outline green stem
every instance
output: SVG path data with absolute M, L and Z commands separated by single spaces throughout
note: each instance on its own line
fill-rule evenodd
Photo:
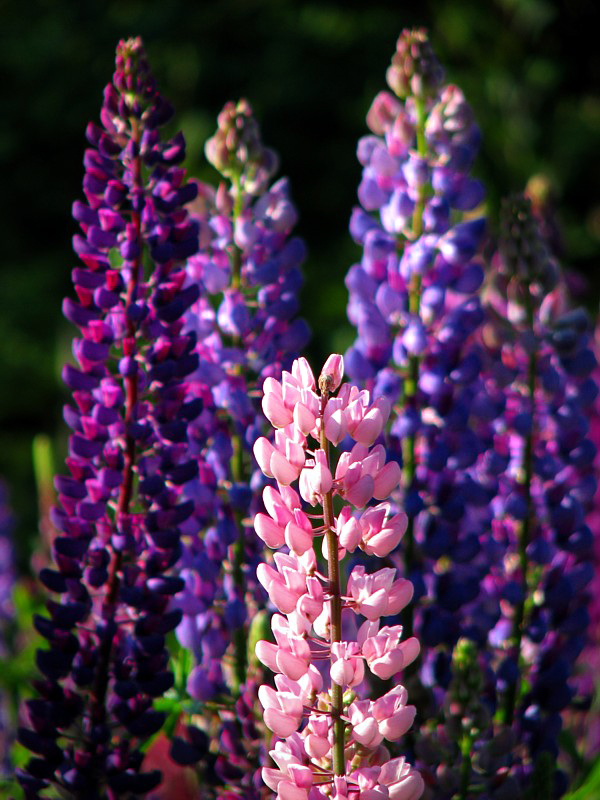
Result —
M 331 628 L 330 643 L 342 641 L 341 611 L 342 611 L 340 571 L 338 553 L 338 539 L 334 528 L 335 522 L 332 490 L 323 496 L 323 505 L 324 523 L 326 531 L 329 590 L 331 597 L 330 606 Z M 343 687 L 332 681 L 331 690 L 333 726 L 334 730 L 333 757 L 333 770 L 336 775 L 343 776 L 345 772 L 345 724 L 342 718 L 343 712 Z M 328 467 L 329 465 L 329 443 L 325 435 L 324 414 L 329 394 L 328 388 L 322 387 L 320 414 L 321 425 L 320 432 L 320 447 L 325 453 Z
M 463 724 L 462 736 L 460 745 L 462 757 L 460 771 L 460 800 L 468 800 L 468 794 L 469 782 L 472 768 L 471 753 L 473 742 L 473 737 L 470 728 Z
M 404 439 L 402 443 L 403 460 L 402 481 L 405 493 L 412 488 L 416 474 L 416 436 L 414 433 Z M 408 369 L 403 388 L 403 406 L 415 406 L 419 377 L 420 357 L 412 354 L 409 359 Z M 425 125 L 426 119 L 424 98 L 415 97 L 417 151 L 424 159 L 427 155 L 427 145 L 425 135 Z M 415 562 L 414 517 L 409 517 L 406 531 L 404 535 L 404 558 L 406 571 L 410 572 Z M 423 228 L 423 218 L 426 196 L 425 188 L 421 187 L 413 214 L 412 227 L 413 241 L 421 236 Z M 421 285 L 422 281 L 420 274 L 414 273 L 411 277 L 409 288 L 409 314 L 418 315 L 420 311 Z M 405 636 L 412 636 L 414 628 L 414 610 L 412 602 L 403 611 L 402 618 Z M 411 672 L 415 668 L 413 663 Z

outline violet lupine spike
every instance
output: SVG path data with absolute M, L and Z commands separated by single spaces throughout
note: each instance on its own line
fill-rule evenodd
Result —
M 286 179 L 271 182 L 278 163 L 275 154 L 262 144 L 257 123 L 247 100 L 227 104 L 219 115 L 217 132 L 206 144 L 207 158 L 225 179 L 217 189 L 201 183 L 198 201 L 191 207 L 199 226 L 200 251 L 187 262 L 188 282 L 199 287 L 200 297 L 186 316 L 186 325 L 198 335 L 199 367 L 189 387 L 192 394 L 203 399 L 203 412 L 191 427 L 191 438 L 200 463 L 199 477 L 187 493 L 196 501 L 195 528 L 186 539 L 182 561 L 186 587 L 178 601 L 185 615 L 178 629 L 179 642 L 194 652 L 197 662 L 188 679 L 188 693 L 200 703 L 228 693 L 247 695 L 251 690 L 247 654 L 248 626 L 267 599 L 253 575 L 263 551 L 248 521 L 261 509 L 260 491 L 265 481 L 252 459 L 252 446 L 267 424 L 260 407 L 258 386 L 267 375 L 280 376 L 309 338 L 306 324 L 297 316 L 302 275 L 299 268 L 305 254 L 304 243 L 292 234 L 297 218 Z M 242 747 L 255 760 L 254 771 L 261 763 L 252 755 L 260 753 L 260 737 L 251 747 L 248 736 L 238 727 L 239 743 L 234 747 L 234 727 L 224 714 L 226 725 L 219 737 L 220 764 L 229 763 L 231 774 L 238 772 L 234 765 Z M 252 786 L 231 785 L 231 791 L 248 800 L 255 797 Z M 231 669 L 222 670 L 222 663 L 231 664 Z M 229 755 L 222 747 L 231 744 Z M 223 780 L 230 773 L 221 769 Z
M 180 623 L 181 611 L 171 609 L 171 598 L 184 584 L 171 570 L 180 557 L 180 528 L 193 511 L 193 503 L 182 500 L 183 486 L 197 474 L 197 464 L 189 457 L 186 427 L 200 412 L 201 402 L 186 397 L 186 377 L 197 368 L 194 334 L 184 331 L 182 316 L 199 295 L 196 286 L 185 288 L 183 262 L 197 250 L 197 227 L 183 207 L 196 196 L 197 186 L 185 183 L 183 136 L 162 142 L 158 128 L 172 117 L 170 107 L 157 91 L 140 38 L 119 42 L 113 82 L 106 87 L 100 125 L 90 124 L 86 134 L 92 147 L 85 152 L 84 202 L 74 203 L 74 214 L 84 233 L 74 237 L 74 247 L 83 264 L 72 271 L 78 300 L 66 299 L 63 312 L 82 332 L 72 345 L 78 366 L 66 365 L 63 375 L 75 403 L 65 406 L 65 419 L 72 430 L 67 461 L 70 474 L 56 478 L 60 504 L 52 517 L 59 534 L 52 545 L 56 568 L 41 570 L 40 581 L 60 599 L 48 601 L 49 617 L 37 617 L 34 625 L 50 646 L 36 655 L 42 678 L 36 682 L 37 698 L 26 702 L 29 725 L 20 730 L 20 742 L 37 754 L 19 776 L 26 797 L 37 797 L 49 786 L 76 798 L 114 798 L 144 794 L 160 783 L 160 772 L 142 772 L 139 745 L 161 727 L 164 715 L 152 709 L 153 701 L 172 686 L 164 637 Z
M 586 641 L 593 537 L 585 520 L 597 488 L 594 472 L 595 448 L 588 435 L 590 411 L 599 391 L 592 374 L 596 364 L 587 316 L 581 309 L 556 313 L 558 269 L 539 231 L 528 200 L 517 196 L 505 203 L 503 228 L 498 253 L 492 263 L 493 282 L 488 292 L 490 320 L 483 332 L 490 360 L 484 365 L 488 389 L 502 391 L 506 399 L 505 410 L 495 423 L 494 448 L 478 466 L 484 478 L 496 483 L 492 536 L 506 553 L 491 573 L 502 599 L 502 616 L 489 636 L 498 656 L 494 665 L 498 696 L 498 715 L 502 724 L 515 727 L 518 741 L 527 746 L 521 769 L 522 789 L 543 771 L 557 797 L 566 789 L 564 773 L 543 766 L 548 759 L 554 764 L 559 749 L 558 738 L 562 726 L 561 713 L 572 704 L 574 664 Z
M 484 318 L 477 292 L 483 281 L 483 262 L 479 254 L 486 224 L 477 211 L 485 196 L 481 183 L 469 175 L 481 138 L 471 110 L 458 86 L 444 84 L 444 76 L 424 30 L 403 31 L 387 77 L 395 95 L 384 91 L 376 97 L 366 119 L 373 133 L 360 140 L 357 155 L 364 168 L 358 195 L 361 206 L 354 209 L 350 225 L 352 236 L 363 248 L 362 260 L 350 269 L 346 281 L 350 293 L 348 316 L 359 336 L 346 355 L 350 377 L 388 399 L 394 410 L 386 443 L 389 451 L 402 465 L 402 479 L 397 501 L 410 517 L 401 548 L 407 576 L 413 579 L 417 603 L 405 612 L 404 623 L 409 631 L 414 627 L 423 647 L 421 678 L 428 686 L 437 685 L 436 707 L 440 708 L 451 676 L 451 650 L 462 634 L 483 645 L 499 614 L 499 600 L 483 581 L 498 554 L 488 541 L 490 489 L 467 472 L 491 441 L 490 421 L 500 411 L 502 398 L 484 396 L 480 380 L 481 352 L 473 337 Z
M 342 383 L 343 359 L 333 354 L 326 362 L 317 384 L 305 358 L 298 359 L 279 381 L 268 377 L 264 384 L 263 410 L 276 430 L 274 442 L 262 436 L 254 445 L 255 456 L 264 474 L 278 484 L 264 488 L 265 512 L 255 516 L 255 530 L 268 547 L 289 549 L 274 556 L 275 567 L 263 562 L 257 574 L 278 612 L 271 620 L 276 644 L 261 640 L 256 647 L 257 656 L 275 675 L 275 689 L 264 684 L 259 690 L 265 722 L 278 738 L 270 753 L 278 768 L 263 767 L 263 779 L 279 800 L 292 797 L 298 800 L 348 799 L 357 796 L 418 800 L 424 787 L 421 777 L 402 758 L 392 758 L 383 741 L 399 740 L 412 724 L 416 708 L 407 704 L 407 691 L 399 684 L 378 699 L 363 695 L 366 669 L 384 681 L 395 676 L 416 658 L 420 646 L 414 637 L 402 640 L 402 626 L 380 626 L 380 618 L 398 613 L 411 600 L 413 588 L 409 581 L 395 577 L 396 569 L 385 568 L 369 574 L 361 564 L 351 569 L 346 588 L 342 564 L 346 552 L 363 551 L 382 559 L 398 545 L 406 527 L 406 514 L 393 514 L 385 500 L 397 485 L 401 473 L 396 462 L 386 462 L 382 445 L 373 446 L 387 420 L 391 406 L 383 397 L 373 402 L 368 391 Z M 354 448 L 341 454 L 334 470 L 330 450 L 348 436 L 355 440 Z M 328 565 L 327 577 L 319 572 L 314 542 L 323 536 L 322 551 Z M 333 497 L 343 500 L 343 508 L 335 515 Z M 299 494 L 291 485 L 299 481 Z M 317 513 L 305 512 L 310 505 Z

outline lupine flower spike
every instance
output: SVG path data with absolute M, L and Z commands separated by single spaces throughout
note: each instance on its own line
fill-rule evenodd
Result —
M 190 393 L 203 401 L 203 412 L 189 428 L 192 446 L 200 464 L 198 479 L 186 489 L 196 508 L 187 526 L 181 570 L 187 586 L 176 600 L 185 614 L 177 630 L 179 641 L 196 659 L 187 681 L 188 707 L 201 708 L 206 730 L 219 739 L 216 771 L 232 795 L 254 800 L 253 777 L 265 748 L 254 727 L 252 694 L 256 695 L 257 668 L 263 669 L 252 654 L 248 657 L 248 641 L 254 634 L 250 626 L 268 625 L 264 591 L 256 579 L 256 566 L 262 558 L 262 543 L 255 535 L 250 521 L 257 512 L 264 511 L 261 496 L 265 480 L 252 456 L 252 445 L 268 426 L 260 405 L 260 387 L 266 376 L 280 377 L 309 337 L 306 323 L 297 316 L 305 246 L 293 232 L 297 219 L 286 178 L 271 182 L 278 163 L 274 152 L 262 144 L 256 119 L 247 100 L 227 104 L 219 114 L 217 130 L 205 146 L 207 158 L 223 178 L 218 189 L 200 183 L 198 199 L 190 207 L 199 227 L 199 251 L 187 262 L 188 284 L 199 287 L 199 297 L 186 316 L 186 328 L 197 333 L 199 366 L 190 383 Z M 215 700 L 229 705 L 212 726 L 208 722 Z M 180 743 L 176 742 L 173 757 L 178 758 Z
M 397 676 L 420 652 L 416 638 L 403 639 L 401 625 L 381 625 L 381 617 L 398 614 L 412 598 L 412 584 L 387 567 L 368 574 L 362 564 L 353 567 L 344 590 L 343 558 L 358 549 L 384 558 L 397 546 L 406 528 L 406 514 L 392 511 L 386 500 L 399 481 L 400 469 L 395 462 L 386 462 L 382 446 L 374 444 L 384 428 L 391 407 L 385 399 L 371 400 L 370 392 L 342 383 L 343 357 L 333 354 L 327 361 L 317 383 L 306 360 L 300 357 L 279 381 L 269 377 L 264 382 L 263 411 L 276 429 L 275 442 L 259 437 L 253 449 L 263 472 L 277 483 L 264 489 L 265 514 L 256 515 L 255 531 L 271 548 L 288 550 L 274 553 L 274 565 L 260 564 L 257 575 L 278 612 L 271 618 L 275 643 L 258 642 L 256 655 L 275 674 L 275 688 L 265 685 L 258 690 L 266 724 L 278 738 L 270 754 L 278 768 L 264 767 L 263 779 L 280 800 L 379 798 L 416 800 L 423 792 L 423 780 L 401 757 L 393 759 L 383 742 L 400 739 L 412 723 L 416 709 L 407 704 L 407 691 L 399 684 L 378 699 L 364 694 L 367 671 L 384 680 Z M 330 450 L 349 434 L 356 444 L 335 461 Z M 320 573 L 316 549 L 320 538 L 328 575 Z M 333 498 L 339 498 L 343 508 L 335 515 Z
M 164 637 L 180 623 L 181 611 L 170 609 L 171 597 L 183 588 L 183 580 L 170 572 L 180 555 L 180 527 L 193 511 L 193 503 L 181 500 L 183 487 L 198 471 L 188 454 L 187 425 L 201 410 L 201 400 L 186 400 L 185 378 L 198 366 L 194 334 L 183 332 L 182 314 L 198 298 L 198 287 L 184 288 L 184 262 L 197 248 L 197 227 L 183 207 L 196 196 L 197 186 L 185 183 L 185 171 L 178 166 L 185 156 L 182 134 L 162 143 L 158 128 L 171 117 L 171 109 L 157 91 L 139 38 L 119 42 L 114 80 L 106 87 L 100 122 L 88 126 L 84 187 L 87 203 L 75 202 L 73 212 L 84 233 L 74 237 L 74 247 L 83 264 L 72 271 L 78 299 L 65 300 L 64 313 L 82 332 L 72 345 L 77 366 L 66 365 L 63 374 L 74 401 L 65 407 L 65 419 L 72 430 L 67 461 L 70 474 L 55 479 L 60 503 L 52 518 L 59 533 L 52 544 L 56 569 L 43 568 L 39 580 L 60 599 L 47 601 L 49 617 L 36 617 L 34 626 L 50 645 L 36 654 L 42 678 L 34 682 L 38 697 L 27 702 L 28 726 L 20 729 L 19 740 L 36 754 L 19 776 L 27 798 L 36 796 L 51 784 L 61 794 L 79 798 L 114 798 L 146 793 L 160 782 L 160 772 L 142 772 L 140 745 L 161 727 L 164 715 L 153 709 L 153 700 L 172 686 Z

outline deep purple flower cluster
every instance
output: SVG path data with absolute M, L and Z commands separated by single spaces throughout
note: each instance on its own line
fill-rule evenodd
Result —
M 187 396 L 186 379 L 198 366 L 194 334 L 184 331 L 183 314 L 199 296 L 197 286 L 186 287 L 184 261 L 197 250 L 198 228 L 183 207 L 196 196 L 197 186 L 186 183 L 182 163 L 185 147 L 181 133 L 162 143 L 158 128 L 171 118 L 171 109 L 158 93 L 139 38 L 119 43 L 113 82 L 105 90 L 100 126 L 91 123 L 86 134 L 91 146 L 85 153 L 84 203 L 75 202 L 73 212 L 84 233 L 74 237 L 74 247 L 83 264 L 72 271 L 78 300 L 65 299 L 64 313 L 82 332 L 72 345 L 77 365 L 67 365 L 62 375 L 74 398 L 65 408 L 65 418 L 72 431 L 67 462 L 70 474 L 56 478 L 60 504 L 52 518 L 59 533 L 52 544 L 56 568 L 41 570 L 40 581 L 60 598 L 47 603 L 49 617 L 36 617 L 34 626 L 50 645 L 36 655 L 42 677 L 34 683 L 38 697 L 26 703 L 30 727 L 20 729 L 19 740 L 36 754 L 19 777 L 27 797 L 37 797 L 50 783 L 71 797 L 112 798 L 142 794 L 159 784 L 160 772 L 140 773 L 142 758 L 138 745 L 161 727 L 164 715 L 152 709 L 153 701 L 173 685 L 164 636 L 181 622 L 181 610 L 170 610 L 172 596 L 183 587 L 182 579 L 170 573 L 180 556 L 180 527 L 193 512 L 193 502 L 181 499 L 184 486 L 197 475 L 197 465 L 188 453 L 187 426 L 201 411 L 201 401 Z
M 415 582 L 416 599 L 422 598 L 413 623 L 423 647 L 423 681 L 446 688 L 450 679 L 451 648 L 462 634 L 483 644 L 499 613 L 497 599 L 481 594 L 482 581 L 496 553 L 489 553 L 484 533 L 488 528 L 490 491 L 467 471 L 489 444 L 489 422 L 498 412 L 494 399 L 482 396 L 480 379 L 481 353 L 473 338 L 484 318 L 477 292 L 483 282 L 483 261 L 479 254 L 486 223 L 476 212 L 484 197 L 481 184 L 469 174 L 479 143 L 479 131 L 460 88 L 443 84 L 443 73 L 422 29 L 401 34 L 387 79 L 396 96 L 382 91 L 376 98 L 366 120 L 374 134 L 360 140 L 357 153 L 364 170 L 358 194 L 361 205 L 353 213 L 349 230 L 363 249 L 361 262 L 351 268 L 345 281 L 351 294 L 347 313 L 359 336 L 347 355 L 348 373 L 394 404 L 388 446 L 403 466 L 399 505 L 409 516 L 409 528 L 402 544 L 407 575 Z M 404 620 L 409 629 L 413 622 L 408 615 Z
M 492 281 L 488 295 L 491 312 L 483 335 L 489 358 L 484 367 L 488 391 L 501 391 L 506 399 L 503 414 L 495 421 L 494 446 L 477 467 L 494 486 L 492 537 L 505 554 L 491 575 L 501 596 L 502 615 L 489 638 L 500 660 L 495 664 L 500 718 L 506 724 L 516 723 L 520 741 L 527 744 L 534 765 L 544 751 L 556 759 L 562 712 L 572 703 L 574 662 L 585 644 L 589 620 L 587 588 L 593 576 L 592 558 L 594 537 L 586 521 L 597 488 L 594 467 L 596 449 L 589 436 L 589 418 L 599 390 L 592 375 L 596 362 L 587 314 L 580 309 L 564 311 L 561 307 L 558 269 L 538 228 L 528 200 L 517 196 L 506 203 L 498 253 L 492 261 Z M 555 776 L 558 786 L 564 778 Z

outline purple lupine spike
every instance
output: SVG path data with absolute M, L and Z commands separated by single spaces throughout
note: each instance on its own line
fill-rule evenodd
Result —
M 119 797 L 146 793 L 160 782 L 160 772 L 142 772 L 139 745 L 160 728 L 165 715 L 153 709 L 153 700 L 173 685 L 164 638 L 181 621 L 181 610 L 171 608 L 171 599 L 184 582 L 169 572 L 181 556 L 180 530 L 193 511 L 193 503 L 182 498 L 185 485 L 197 472 L 189 453 L 185 421 L 195 418 L 200 406 L 187 404 L 186 377 L 198 367 L 194 334 L 184 331 L 183 315 L 199 296 L 196 287 L 185 287 L 184 261 L 197 250 L 198 229 L 183 206 L 195 196 L 196 186 L 184 183 L 182 136 L 163 143 L 158 130 L 171 116 L 171 108 L 157 91 L 140 38 L 119 42 L 113 81 L 105 90 L 100 126 L 91 124 L 86 133 L 92 148 L 86 151 L 84 187 L 87 203 L 76 202 L 73 212 L 83 231 L 74 238 L 74 247 L 84 265 L 72 271 L 78 300 L 66 299 L 64 313 L 82 332 L 73 345 L 76 365 L 66 365 L 62 375 L 74 398 L 64 413 L 72 432 L 67 460 L 70 475 L 56 478 L 60 504 L 52 517 L 59 534 L 52 545 L 55 567 L 42 570 L 39 580 L 60 599 L 48 601 L 49 617 L 36 617 L 35 626 L 50 646 L 36 655 L 42 677 L 36 683 L 38 698 L 27 702 L 28 726 L 20 729 L 20 741 L 36 754 L 19 777 L 27 797 L 36 797 L 49 784 L 75 797 Z
M 188 285 L 198 287 L 200 296 L 186 316 L 187 329 L 196 332 L 199 366 L 190 384 L 190 395 L 203 401 L 203 411 L 190 427 L 193 446 L 200 462 L 198 478 L 186 492 L 195 501 L 195 515 L 189 523 L 182 560 L 186 588 L 177 601 L 184 614 L 176 633 L 182 645 L 194 652 L 196 663 L 188 677 L 188 694 L 200 703 L 231 693 L 234 698 L 249 691 L 248 678 L 259 678 L 256 665 L 248 672 L 247 641 L 249 624 L 265 603 L 265 594 L 253 575 L 262 552 L 249 522 L 262 507 L 260 493 L 265 481 L 253 461 L 252 445 L 264 431 L 265 419 L 260 407 L 258 387 L 266 376 L 280 376 L 309 337 L 306 324 L 297 316 L 302 275 L 299 268 L 305 254 L 304 242 L 292 234 L 297 218 L 286 178 L 271 182 L 278 163 L 275 154 L 261 143 L 257 122 L 246 100 L 226 105 L 218 117 L 218 130 L 205 146 L 208 159 L 225 179 L 217 190 L 202 183 L 191 212 L 199 227 L 200 251 L 187 261 Z M 234 786 L 239 754 L 232 742 L 246 741 L 244 748 L 255 772 L 261 761 L 260 737 L 252 744 L 250 734 L 232 730 L 235 725 L 227 716 L 216 747 L 221 756 L 217 773 L 237 797 L 253 800 L 256 791 L 252 781 Z M 227 672 L 221 664 L 232 660 L 234 666 Z
M 442 694 L 450 679 L 451 653 L 460 636 L 468 636 L 483 645 L 500 612 L 498 594 L 486 578 L 491 564 L 499 557 L 498 548 L 488 541 L 492 488 L 467 471 L 491 443 L 491 422 L 501 409 L 501 403 L 481 392 L 481 349 L 474 337 L 484 318 L 478 294 L 484 275 L 481 251 L 486 223 L 477 211 L 485 195 L 481 183 L 469 175 L 481 138 L 470 108 L 458 86 L 447 84 L 424 29 L 402 32 L 387 78 L 394 93 L 382 92 L 376 98 L 366 119 L 372 132 L 358 143 L 358 157 L 364 169 L 358 192 L 360 204 L 353 212 L 349 230 L 363 250 L 361 261 L 350 269 L 346 281 L 349 291 L 348 316 L 357 329 L 357 339 L 345 356 L 350 377 L 390 401 L 394 409 L 386 445 L 402 467 L 401 485 L 395 499 L 410 519 L 401 547 L 406 573 L 415 584 L 416 607 L 407 609 L 403 621 L 409 633 L 414 629 L 423 645 L 420 677 L 430 688 L 436 682 Z
M 595 447 L 589 437 L 588 420 L 599 390 L 592 374 L 596 364 L 587 316 L 582 310 L 566 310 L 559 270 L 539 230 L 528 200 L 516 196 L 505 203 L 499 250 L 492 263 L 492 280 L 486 296 L 493 311 L 483 333 L 488 355 L 484 368 L 489 391 L 502 391 L 506 406 L 495 424 L 494 451 L 502 465 L 487 457 L 476 467 L 495 485 L 493 537 L 505 552 L 490 573 L 502 597 L 502 615 L 489 636 L 496 653 L 495 663 L 499 722 L 514 729 L 518 740 L 527 745 L 529 756 L 524 756 L 522 780 L 525 785 L 547 759 L 556 762 L 562 712 L 572 704 L 574 664 L 585 643 L 588 624 L 589 585 L 592 578 L 592 536 L 586 520 L 597 487 L 594 472 Z M 565 785 L 565 775 L 551 767 L 547 775 L 559 796 Z

